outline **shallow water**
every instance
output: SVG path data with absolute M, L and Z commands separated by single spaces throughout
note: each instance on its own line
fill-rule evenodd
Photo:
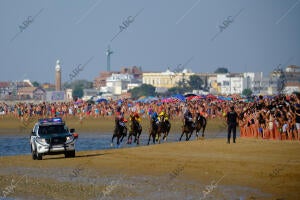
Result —
M 22 136 L 15 134 L 11 134 L 9 135 L 0 135 L 0 156 L 21 155 L 25 155 L 30 154 L 29 136 Z M 76 144 L 76 151 L 97 150 L 117 148 L 116 141 L 116 137 L 114 141 L 114 146 L 111 146 L 111 140 L 112 134 L 110 133 L 103 134 L 87 133 L 81 133 Z M 169 134 L 167 142 L 177 142 L 181 134 Z M 225 138 L 226 134 L 224 132 L 219 134 L 207 134 L 205 137 L 209 139 L 212 138 Z M 140 137 L 140 146 L 147 145 L 148 139 L 148 135 L 144 133 Z M 127 136 L 123 141 L 119 148 L 123 148 L 134 147 L 137 145 L 133 144 L 130 145 L 126 144 L 127 140 Z M 191 139 L 196 138 L 194 133 Z M 184 140 L 185 136 L 181 139 Z M 151 142 L 150 144 L 152 144 L 152 140 Z M 161 142 L 164 143 L 164 141 Z

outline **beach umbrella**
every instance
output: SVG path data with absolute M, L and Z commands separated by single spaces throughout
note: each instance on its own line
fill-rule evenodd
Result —
M 188 97 L 198 96 L 196 94 L 190 93 L 188 94 L 186 94 L 183 96 L 187 98 Z
M 90 99 L 86 101 L 86 103 L 91 104 L 95 104 L 95 101 L 92 100 Z
M 104 98 L 101 98 L 95 101 L 98 103 L 104 102 L 107 103 L 108 101 L 108 100 Z
M 178 101 L 185 102 L 186 100 L 185 96 L 181 94 L 175 94 L 177 95 L 172 95 L 172 97 L 170 97 L 176 101 Z
M 211 94 L 207 94 L 209 95 L 206 95 L 206 99 L 217 99 L 217 97 Z

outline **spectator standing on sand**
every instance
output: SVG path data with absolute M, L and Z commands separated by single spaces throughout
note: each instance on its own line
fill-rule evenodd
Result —
M 231 133 L 232 131 L 233 133 L 233 143 L 235 143 L 236 137 L 236 132 L 237 120 L 238 116 L 235 110 L 234 111 L 234 106 L 232 106 L 231 105 L 229 113 L 228 111 L 226 115 L 226 116 L 228 128 L 228 135 L 227 140 L 228 138 L 227 142 L 228 144 L 230 143 Z
M 297 133 L 296 135 L 296 139 L 300 140 L 300 94 L 297 93 L 296 96 L 297 100 L 295 106 L 296 124 Z

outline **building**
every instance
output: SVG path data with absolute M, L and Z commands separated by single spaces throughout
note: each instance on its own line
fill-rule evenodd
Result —
M 114 74 L 129 74 L 133 76 L 133 79 L 140 80 L 141 82 L 142 78 L 142 71 L 141 67 L 134 66 L 132 67 L 123 67 L 122 66 L 121 71 L 108 71 L 100 72 L 100 75 L 94 79 L 94 88 L 100 90 L 101 87 L 106 87 L 106 82 L 107 78 L 108 78 Z
M 300 67 L 295 65 L 291 65 L 287 67 L 285 71 L 285 93 L 289 94 L 295 91 L 300 91 Z
M 142 83 L 145 84 L 153 85 L 159 91 L 163 91 L 170 88 L 177 86 L 177 85 L 179 82 L 186 83 L 190 76 L 196 74 L 189 70 L 185 69 L 180 72 L 173 72 L 168 69 L 164 72 L 153 72 L 143 73 Z
M 139 83 L 139 81 L 135 79 L 134 80 L 134 75 L 130 74 L 112 74 L 111 76 L 106 79 L 106 85 L 105 87 L 101 87 L 100 92 L 106 93 L 110 93 L 114 95 L 120 95 L 124 93 L 127 93 L 128 89 L 128 85 L 132 86 L 133 83 Z
M 239 73 L 231 73 L 229 74 L 217 74 L 217 80 L 218 90 L 217 88 L 218 93 L 225 95 L 236 94 L 241 94 L 244 89 L 247 88 L 247 78 L 245 78 L 243 74 Z
M 18 96 L 23 100 L 27 99 L 40 100 L 45 100 L 46 98 L 46 91 L 40 87 L 23 87 L 18 90 Z

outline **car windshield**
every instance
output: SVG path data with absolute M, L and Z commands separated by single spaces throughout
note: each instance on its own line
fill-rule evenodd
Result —
M 48 125 L 46 126 L 40 126 L 39 129 L 39 135 L 55 134 L 59 134 L 68 133 L 68 129 L 63 125 Z

